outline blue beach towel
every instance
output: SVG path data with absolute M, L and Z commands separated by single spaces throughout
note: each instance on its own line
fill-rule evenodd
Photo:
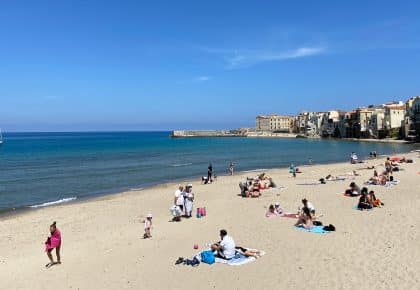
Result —
M 303 231 L 315 233 L 319 234 L 323 234 L 330 233 L 329 231 L 325 231 L 323 228 L 323 226 L 315 226 L 310 229 L 311 230 L 306 229 L 303 227 L 299 227 L 295 226 L 295 228 Z

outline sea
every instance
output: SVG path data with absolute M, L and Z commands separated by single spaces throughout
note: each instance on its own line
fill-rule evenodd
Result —
M 210 162 L 216 175 L 223 175 L 227 174 L 230 161 L 234 163 L 236 171 L 250 171 L 286 167 L 292 163 L 298 165 L 327 163 L 347 161 L 354 150 L 361 158 L 369 156 L 370 151 L 375 151 L 379 154 L 395 154 L 416 149 L 416 145 L 387 143 L 359 142 L 336 140 L 314 139 L 249 138 L 243 137 L 191 138 L 170 138 L 170 132 L 78 132 L 49 133 L 3 133 L 4 144 L 0 146 L 0 212 L 26 208 L 36 208 L 134 189 L 139 189 L 163 183 L 180 180 L 193 180 L 207 174 L 207 168 Z

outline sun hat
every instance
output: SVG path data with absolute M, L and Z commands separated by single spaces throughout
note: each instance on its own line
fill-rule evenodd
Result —
M 148 215 L 147 213 L 147 218 L 152 218 L 152 214 L 150 212 Z

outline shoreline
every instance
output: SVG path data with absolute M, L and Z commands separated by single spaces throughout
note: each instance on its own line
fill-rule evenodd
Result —
M 132 193 L 133 192 L 140 192 L 146 190 L 154 190 L 162 187 L 175 186 L 178 184 L 199 181 L 200 176 L 188 176 L 182 178 L 160 182 L 151 183 L 133 187 L 126 187 L 119 189 L 112 190 L 94 193 L 89 195 L 87 193 L 82 196 L 72 198 L 71 200 L 57 203 L 56 202 L 68 198 L 64 198 L 52 201 L 48 201 L 41 204 L 20 206 L 20 207 L 4 209 L 0 211 L 0 221 L 3 219 L 28 213 L 33 211 L 37 211 L 48 208 L 58 207 L 75 204 L 80 204 L 93 201 L 111 198 L 119 195 Z M 265 171 L 280 170 L 288 168 L 288 164 L 283 166 L 261 168 L 252 168 L 239 171 L 235 171 L 235 175 L 243 175 L 249 173 Z M 320 165 L 337 165 L 344 164 L 348 161 L 341 161 L 337 160 L 335 161 L 328 161 L 309 164 L 295 164 L 296 167 L 308 167 Z M 362 159 L 365 161 L 380 160 L 391 155 L 378 155 L 377 159 Z M 229 177 L 229 174 L 226 172 L 217 176 L 217 178 L 222 177 Z M 415 152 L 415 150 L 397 153 L 400 154 L 406 154 Z M 42 205 L 46 203 L 54 203 L 50 205 Z
M 178 183 L 171 182 L 148 188 L 99 197 L 81 202 L 73 202 L 41 208 L 0 220 L 0 247 L 3 251 L 0 260 L 0 277 L 4 288 L 18 289 L 188 289 L 269 289 L 277 287 L 283 289 L 380 289 L 411 288 L 419 282 L 416 274 L 420 268 L 417 240 L 420 226 L 418 219 L 406 219 L 416 214 L 420 201 L 418 197 L 419 161 L 418 152 L 400 154 L 415 161 L 401 164 L 403 170 L 393 174 L 400 183 L 394 187 L 369 186 L 386 205 L 382 208 L 363 212 L 353 209 L 357 199 L 340 195 L 353 181 L 360 185 L 374 173 L 365 167 L 375 165 L 378 171 L 384 170 L 384 156 L 358 164 L 342 162 L 301 166 L 303 173 L 293 178 L 286 168 L 237 172 L 232 176 L 219 176 L 215 183 L 203 185 L 197 180 L 182 179 L 193 185 L 195 195 L 194 208 L 206 206 L 207 216 L 199 219 L 195 217 L 176 223 L 172 222 L 169 210 Z M 218 238 L 218 230 L 225 228 L 238 245 L 263 250 L 266 255 L 249 264 L 237 267 L 218 264 L 211 265 L 201 264 L 196 268 L 173 264 L 178 257 L 190 257 Z M 337 231 L 323 236 L 294 229 L 295 220 L 286 218 L 265 218 L 268 205 L 279 202 L 286 212 L 291 212 L 301 205 L 302 198 L 308 198 L 322 216 L 321 221 L 326 225 L 333 224 Z M 264 171 L 272 178 L 279 188 L 263 192 L 260 198 L 239 198 L 238 182 Z M 44 267 L 49 258 L 45 255 L 43 242 L 48 234 L 48 226 L 55 220 L 63 236 L 62 264 L 48 269 Z M 318 179 L 329 174 L 345 175 L 356 169 L 360 176 L 349 176 L 345 181 L 331 181 L 326 184 L 317 183 Z M 152 238 L 143 240 L 143 220 L 148 213 L 153 213 Z M 180 276 L 188 276 L 188 284 L 174 284 Z M 373 273 L 361 281 L 358 274 L 361 270 Z M 302 277 L 313 277 L 318 279 L 305 279 L 305 285 L 300 284 Z M 384 279 L 376 279 L 380 273 Z

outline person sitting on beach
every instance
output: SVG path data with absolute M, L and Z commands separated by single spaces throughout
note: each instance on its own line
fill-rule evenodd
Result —
M 276 211 L 278 215 L 282 215 L 284 211 L 283 210 L 278 202 L 277 201 L 274 205 L 275 213 Z
M 50 237 L 48 237 L 45 243 L 45 247 L 47 254 L 48 257 L 50 261 L 49 263 L 44 266 L 48 268 L 56 264 L 61 264 L 61 260 L 60 251 L 62 241 L 61 237 L 61 233 L 57 227 L 55 220 L 50 226 Z M 57 262 L 54 262 L 54 260 L 51 252 L 55 247 L 56 251 Z
M 177 206 L 176 205 L 172 205 L 172 208 L 171 206 L 170 211 L 172 215 L 173 216 L 172 221 L 176 222 L 180 222 L 181 220 L 182 213 L 181 209 Z
M 351 182 L 349 186 L 351 188 L 348 190 L 346 190 L 345 194 L 351 196 L 359 196 L 361 193 L 360 187 L 359 186 L 354 183 L 356 182 Z
M 272 188 L 276 188 L 277 186 L 274 182 L 272 178 L 270 176 L 268 179 L 269 183 L 269 187 Z
M 143 239 L 151 238 L 152 219 L 152 215 L 153 214 L 149 213 L 144 221 L 144 230 L 145 232 L 143 237 L 145 238 Z
M 360 210 L 365 210 L 372 209 L 372 205 L 370 203 L 368 199 L 367 194 L 366 192 L 363 192 L 360 197 L 359 200 L 357 207 Z
M 270 204 L 269 208 L 266 214 L 266 217 L 275 217 L 279 216 L 278 212 L 276 210 L 274 205 Z
M 375 193 L 374 195 L 374 191 L 370 190 L 367 196 L 369 203 L 374 207 L 381 207 L 385 204 L 383 203 L 382 203 L 380 199 L 376 198 Z
M 232 259 L 235 255 L 236 250 L 235 248 L 236 246 L 234 241 L 231 237 L 227 235 L 227 231 L 223 229 L 220 232 L 221 241 L 211 245 L 211 249 L 214 253 L 215 251 L 215 256 L 222 259 L 228 260 Z
M 240 246 L 236 246 L 235 248 L 237 252 L 247 257 L 253 257 L 257 258 L 261 256 L 261 252 L 257 250 L 250 249 L 244 248 Z
M 309 209 L 311 213 L 312 212 L 315 212 L 315 208 L 311 202 L 310 202 L 305 198 L 303 199 L 302 200 L 303 208 L 305 208 L 305 207 Z
M 295 225 L 295 226 L 299 227 L 303 227 L 306 229 L 311 229 L 313 226 L 312 216 L 310 211 L 309 208 L 305 207 L 304 207 L 301 212 Z
M 258 183 L 258 188 L 261 190 L 268 189 L 269 187 L 269 181 L 265 180 L 259 180 Z
M 261 196 L 260 187 L 259 183 L 257 182 L 256 182 L 249 188 L 249 192 L 251 196 L 252 197 L 254 198 L 259 197 Z

